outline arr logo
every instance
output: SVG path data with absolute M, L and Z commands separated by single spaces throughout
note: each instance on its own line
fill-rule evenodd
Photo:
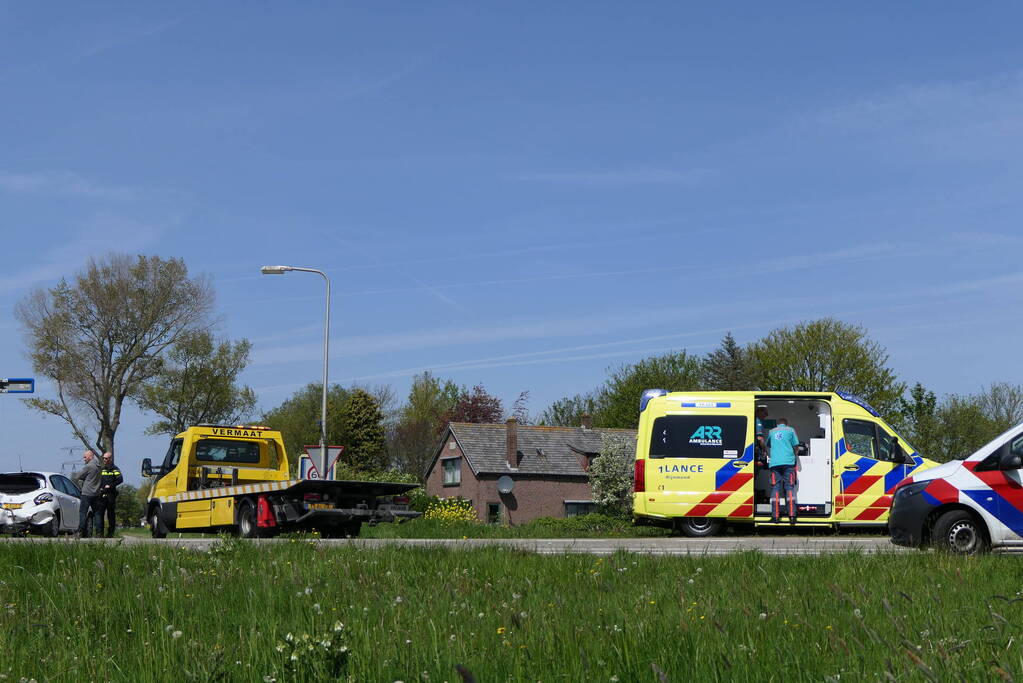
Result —
M 722 428 L 719 426 L 701 426 L 691 435 L 690 439 L 721 439 Z
M 719 426 L 712 426 L 704 425 L 696 429 L 690 437 L 689 443 L 704 446 L 720 446 L 723 444 L 722 439 L 722 428 Z

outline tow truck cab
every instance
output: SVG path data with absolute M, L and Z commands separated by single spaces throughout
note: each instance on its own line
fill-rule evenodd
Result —
M 342 481 L 298 480 L 290 478 L 289 461 L 280 432 L 264 426 L 199 425 L 187 429 L 174 437 L 161 463 L 155 466 L 148 457 L 142 461 L 142 476 L 155 478 L 147 508 L 147 519 L 155 537 L 165 536 L 168 531 L 234 531 L 244 537 L 269 536 L 283 530 L 318 530 L 326 537 L 356 536 L 363 522 L 392 521 L 396 518 L 415 517 L 418 513 L 380 507 L 379 497 L 399 495 L 415 488 L 414 484 Z

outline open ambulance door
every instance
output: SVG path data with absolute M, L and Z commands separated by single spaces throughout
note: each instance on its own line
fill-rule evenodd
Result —
M 677 410 L 673 406 L 653 420 L 646 474 L 647 510 L 653 513 L 681 519 L 682 530 L 690 535 L 710 535 L 725 520 L 752 521 L 754 485 L 752 400 L 708 401 L 689 401 L 683 398 Z

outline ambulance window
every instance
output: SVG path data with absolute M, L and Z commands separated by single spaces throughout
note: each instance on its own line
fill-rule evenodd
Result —
M 1012 454 L 1023 456 L 1023 436 L 1021 436 L 1013 441 L 1011 446 L 1011 450 Z
M 897 462 L 901 463 L 903 460 L 900 454 L 900 449 L 897 437 L 889 434 L 883 429 L 877 428 L 879 448 L 879 459 L 885 461 Z
M 860 456 L 878 459 L 878 450 L 874 423 L 864 421 L 846 419 L 843 423 L 843 427 L 847 451 Z
M 743 416 L 683 415 L 669 415 L 655 419 L 652 430 L 649 453 L 650 458 L 678 457 L 715 458 L 739 458 L 743 453 L 746 445 L 747 427 L 747 418 Z
M 256 463 L 260 461 L 260 453 L 259 442 L 210 439 L 206 439 L 199 442 L 196 447 L 196 460 L 207 462 Z

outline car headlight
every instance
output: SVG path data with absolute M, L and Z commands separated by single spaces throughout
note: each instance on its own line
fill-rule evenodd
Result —
M 43 503 L 52 501 L 54 499 L 52 494 L 48 492 L 45 492 L 40 494 L 35 497 L 33 502 L 37 505 L 39 505 Z
M 896 500 L 901 499 L 921 493 L 931 482 L 929 481 L 916 482 L 900 487 L 896 492 L 894 497 Z

